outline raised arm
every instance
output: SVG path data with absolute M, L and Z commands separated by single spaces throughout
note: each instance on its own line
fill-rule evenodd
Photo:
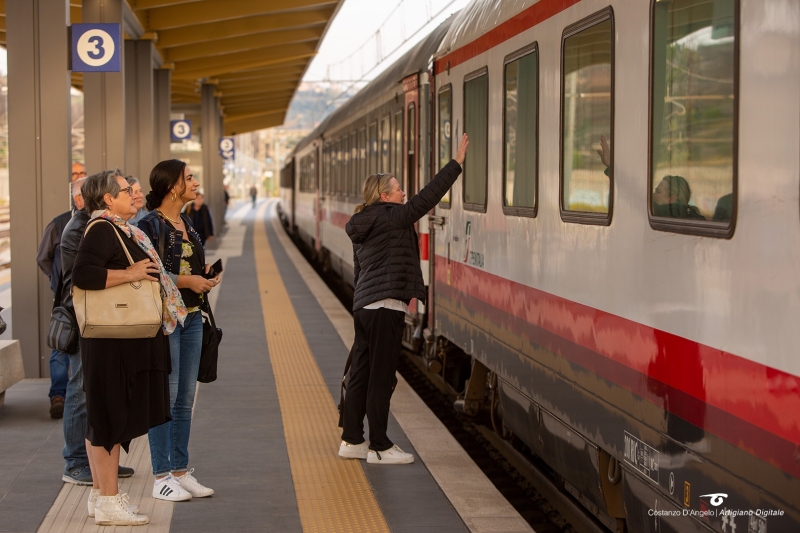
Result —
M 462 166 L 464 162 L 469 141 L 466 133 L 463 133 L 455 159 L 451 161 L 437 173 L 433 180 L 421 190 L 405 204 L 398 208 L 392 209 L 390 213 L 390 218 L 393 223 L 404 226 L 413 224 L 437 205 L 452 186 L 462 171 Z

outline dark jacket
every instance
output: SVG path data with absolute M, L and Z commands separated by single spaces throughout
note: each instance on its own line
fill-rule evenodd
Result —
M 696 207 L 686 204 L 675 202 L 677 203 L 664 204 L 660 205 L 656 204 L 653 205 L 653 215 L 658 216 L 676 218 L 700 220 L 706 220 Z
M 195 209 L 194 203 L 189 203 L 185 210 L 185 214 L 189 216 L 192 221 L 192 224 L 194 228 L 198 233 L 204 244 L 209 237 L 214 235 L 214 231 L 213 222 L 209 208 L 206 204 L 201 205 L 199 209 Z
M 155 210 L 154 210 L 138 222 L 138 226 L 150 239 L 154 248 L 161 258 L 165 268 L 175 282 L 179 273 L 182 250 L 182 236 L 180 231 L 174 229 L 162 219 Z M 199 260 L 201 265 L 205 265 L 204 249 L 201 238 L 192 226 L 190 218 L 184 214 L 180 214 L 184 222 L 190 239 L 200 254 Z M 164 235 L 164 243 L 161 242 L 161 235 Z
M 89 214 L 82 210 L 76 212 L 66 225 L 62 234 L 60 247 L 61 251 L 61 257 L 63 286 L 61 300 L 63 305 L 72 311 L 72 295 L 71 290 L 73 285 L 72 278 L 72 273 L 79 246 L 84 234 L 90 218 Z
M 353 243 L 354 253 L 354 281 L 355 289 L 353 311 L 386 298 L 392 298 L 408 303 L 413 297 L 425 302 L 427 296 L 420 266 L 420 254 L 417 234 L 413 224 L 436 206 L 441 199 L 452 186 L 462 171 L 461 166 L 452 159 L 420 192 L 404 204 L 378 202 L 370 205 L 351 217 L 345 228 Z
M 55 294 L 63 269 L 61 264 L 60 249 L 60 242 L 62 235 L 64 229 L 72 215 L 70 210 L 54 218 L 46 227 L 43 233 L 42 239 L 37 250 L 37 263 L 41 271 L 49 277 L 51 289 Z

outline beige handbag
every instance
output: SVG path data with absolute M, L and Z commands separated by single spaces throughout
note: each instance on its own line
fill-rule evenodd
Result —
M 159 282 L 147 280 L 140 280 L 100 290 L 84 290 L 74 286 L 72 290 L 74 307 L 80 334 L 83 338 L 113 338 L 126 339 L 155 337 L 162 323 L 162 309 L 161 290 Z M 131 265 L 135 263 L 134 262 L 119 232 L 113 228 Z M 99 220 L 95 220 L 85 229 L 87 233 Z

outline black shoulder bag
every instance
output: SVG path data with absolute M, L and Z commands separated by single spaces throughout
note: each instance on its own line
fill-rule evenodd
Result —
M 49 348 L 70 354 L 76 354 L 79 336 L 78 333 L 79 329 L 75 318 L 72 312 L 61 304 L 61 297 L 63 289 L 63 276 L 60 276 L 58 285 L 54 301 L 46 342 Z
M 210 304 L 206 300 L 203 311 L 208 315 L 203 317 L 203 325 L 202 348 L 197 381 L 201 383 L 211 383 L 217 379 L 218 354 L 219 348 L 223 333 L 221 329 L 217 327 L 213 315 Z

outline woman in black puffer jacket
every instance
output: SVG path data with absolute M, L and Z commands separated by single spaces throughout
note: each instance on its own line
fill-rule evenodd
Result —
M 386 434 L 393 379 L 398 365 L 405 317 L 411 299 L 416 298 L 424 302 L 427 296 L 420 267 L 419 245 L 414 223 L 434 208 L 460 175 L 469 142 L 465 133 L 459 145 L 456 158 L 445 166 L 432 181 L 408 202 L 404 203 L 405 195 L 396 179 L 387 173 L 368 176 L 363 189 L 364 203 L 358 206 L 345 228 L 353 243 L 355 292 L 353 310 L 355 333 L 349 381 L 343 409 L 343 432 L 339 455 L 346 458 L 366 459 L 368 463 L 387 464 L 413 463 L 414 457 L 393 444 Z M 370 444 L 365 442 L 363 422 L 365 414 L 370 422 Z

